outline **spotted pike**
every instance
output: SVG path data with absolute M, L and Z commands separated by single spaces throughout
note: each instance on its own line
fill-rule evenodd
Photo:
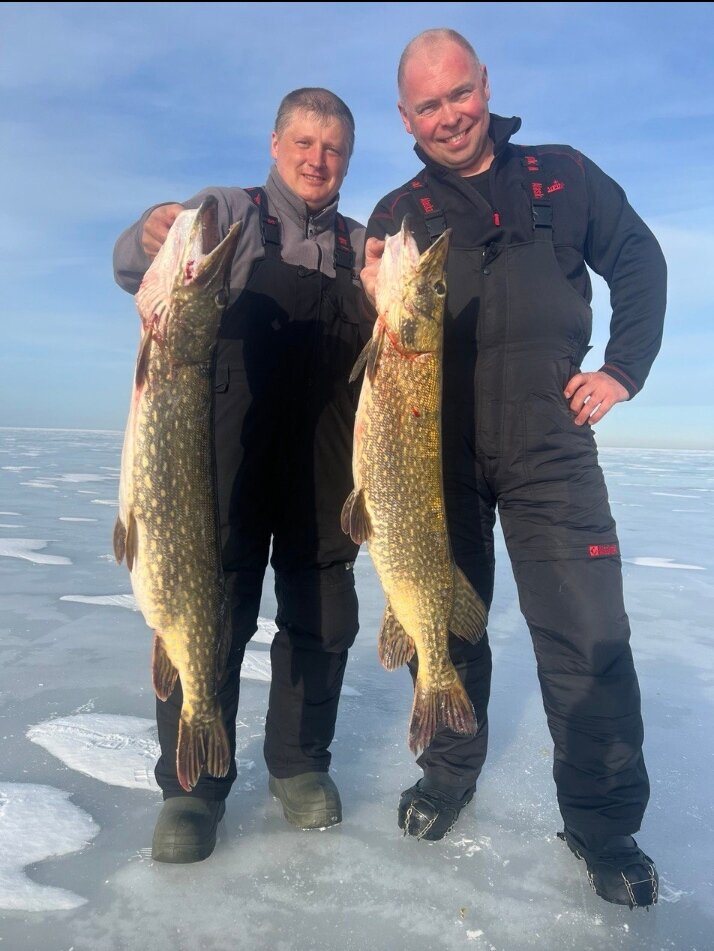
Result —
M 356 421 L 353 460 L 354 489 L 342 510 L 342 528 L 358 543 L 366 541 L 387 600 L 379 638 L 379 657 L 386 669 L 393 669 L 417 655 L 418 667 L 409 731 L 409 745 L 414 753 L 428 746 L 439 725 L 467 735 L 476 731 L 475 713 L 448 653 L 449 632 L 475 643 L 485 631 L 486 607 L 454 560 L 447 532 L 443 487 L 441 443 L 441 393 L 444 309 L 446 294 L 445 272 L 450 232 L 446 232 L 421 256 L 405 219 L 400 234 L 387 238 L 376 286 L 378 316 L 371 339 L 357 361 L 351 377 L 356 378 L 366 364 Z
M 240 229 L 237 223 L 219 244 L 215 198 L 210 197 L 197 210 L 183 211 L 177 218 L 159 252 L 147 272 L 135 297 L 143 328 L 122 455 L 119 509 L 113 540 L 117 563 L 126 558 L 135 597 L 148 625 L 154 629 L 152 665 L 153 685 L 158 698 L 167 700 L 179 676 L 183 692 L 177 747 L 177 777 L 186 792 L 194 788 L 203 767 L 213 776 L 225 776 L 230 764 L 230 747 L 217 700 L 217 687 L 230 647 L 217 518 L 213 460 L 211 360 L 220 321 L 227 300 L 229 275 Z

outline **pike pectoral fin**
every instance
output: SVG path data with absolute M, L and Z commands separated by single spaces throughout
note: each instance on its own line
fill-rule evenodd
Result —
M 196 723 L 180 717 L 177 750 L 177 777 L 181 786 L 185 791 L 190 792 L 197 783 L 201 770 L 205 765 L 207 773 L 215 777 L 221 777 L 227 774 L 230 764 L 230 746 L 220 710 L 216 704 L 216 713 L 210 720 Z
M 458 637 L 474 643 L 480 639 L 485 631 L 487 619 L 487 608 L 463 572 L 457 567 L 455 571 L 455 595 L 451 618 L 448 626 L 450 631 Z
M 378 654 L 381 664 L 388 670 L 392 670 L 408 662 L 416 651 L 414 642 L 393 614 L 391 607 L 388 603 L 383 618 L 378 641 Z
M 356 380 L 362 371 L 365 365 L 373 343 L 372 339 L 370 339 L 360 353 L 352 369 L 348 382 L 352 383 Z
M 145 381 L 149 364 L 152 340 L 152 330 L 150 326 L 144 333 L 142 337 L 139 349 L 135 371 L 135 387 L 141 387 Z
M 372 383 L 375 377 L 377 362 L 381 351 L 384 334 L 384 330 L 380 329 L 367 343 L 359 355 L 350 374 L 349 383 L 356 381 L 366 364 L 368 378 Z
M 475 734 L 477 727 L 474 709 L 460 679 L 456 674 L 453 683 L 447 689 L 439 690 L 424 685 L 417 676 L 415 687 L 414 700 L 409 727 L 409 746 L 413 753 L 418 753 L 427 748 L 431 742 L 438 728 L 444 726 L 460 734 Z
M 355 488 L 348 497 L 343 507 L 341 515 L 341 526 L 343 531 L 350 536 L 355 543 L 360 544 L 368 540 L 372 533 L 371 521 L 368 514 L 363 490 Z
M 370 341 L 371 346 L 367 355 L 367 367 L 366 372 L 370 383 L 373 383 L 376 375 L 377 365 L 384 338 L 384 329 L 382 328 L 378 334 Z
M 155 630 L 152 654 L 152 677 L 153 685 L 156 695 L 160 700 L 165 701 L 173 692 L 178 674 L 166 651 L 163 641 L 159 632 Z
M 113 550 L 117 564 L 121 564 L 126 552 L 126 528 L 118 515 L 114 525 L 113 536 Z

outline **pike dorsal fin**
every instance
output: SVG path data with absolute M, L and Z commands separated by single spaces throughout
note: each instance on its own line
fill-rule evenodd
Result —
M 159 632 L 155 630 L 152 654 L 152 678 L 155 694 L 161 701 L 166 701 L 173 691 L 178 674 L 178 670 L 171 661 L 166 651 L 163 640 Z
M 363 489 L 353 489 L 344 504 L 341 515 L 341 526 L 343 531 L 350 536 L 356 544 L 361 544 L 369 539 L 372 534 L 371 522 L 367 511 L 364 493 Z
M 461 569 L 455 566 L 454 583 L 454 602 L 448 628 L 455 636 L 473 643 L 477 642 L 485 632 L 487 617 L 487 608 Z
M 409 661 L 415 653 L 415 645 L 413 640 L 407 633 L 404 628 L 396 618 L 389 603 L 387 603 L 384 614 L 378 640 L 378 654 L 381 664 L 388 670 L 393 670 Z

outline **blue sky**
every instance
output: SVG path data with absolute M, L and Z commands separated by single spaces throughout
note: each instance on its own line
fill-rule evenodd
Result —
M 0 426 L 124 429 L 139 327 L 132 298 L 114 285 L 110 258 L 116 236 L 151 203 L 184 199 L 205 185 L 261 185 L 269 167 L 269 138 L 277 106 L 285 92 L 304 84 L 330 87 L 349 103 L 358 124 L 356 150 L 342 193 L 342 212 L 365 221 L 377 200 L 419 168 L 396 110 L 396 64 L 404 44 L 423 28 L 456 27 L 473 43 L 490 73 L 493 112 L 523 117 L 519 143 L 564 142 L 579 148 L 618 181 L 661 242 L 670 267 L 669 303 L 663 348 L 645 388 L 633 402 L 616 407 L 596 429 L 601 446 L 714 448 L 713 348 L 714 196 L 714 3 L 202 3 L 6 3 L 0 6 L 0 169 L 3 186 L 0 243 L 4 276 L 0 321 Z M 608 288 L 596 278 L 594 349 L 586 368 L 597 368 L 608 335 Z

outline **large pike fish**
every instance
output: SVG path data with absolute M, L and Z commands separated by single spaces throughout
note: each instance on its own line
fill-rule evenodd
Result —
M 203 767 L 213 776 L 225 776 L 230 766 L 230 747 L 217 699 L 217 684 L 224 668 L 230 641 L 222 570 L 214 482 L 211 362 L 221 317 L 227 301 L 230 268 L 240 231 L 237 223 L 219 244 L 215 198 L 207 198 L 199 209 L 180 212 L 136 294 L 142 331 L 121 465 L 119 512 L 114 531 L 114 551 L 118 563 L 126 558 L 135 597 L 148 625 L 154 629 L 152 668 L 154 690 L 161 700 L 169 698 L 179 675 L 183 692 L 177 750 L 177 777 L 186 792 L 194 788 Z
M 485 630 L 486 607 L 454 560 L 447 531 L 443 487 L 441 441 L 441 397 L 444 309 L 446 294 L 445 270 L 450 232 L 446 232 L 421 256 L 405 219 L 399 234 L 387 238 L 376 286 L 377 319 L 371 339 L 357 361 L 351 377 L 356 378 L 366 363 L 355 427 L 353 462 L 354 489 L 342 509 L 342 528 L 358 543 L 366 542 L 387 600 L 379 638 L 379 660 L 390 670 L 410 660 L 416 650 L 418 666 L 409 732 L 409 747 L 415 752 L 427 747 L 439 725 L 463 734 L 476 732 L 475 712 L 449 656 L 449 633 L 476 643 Z

